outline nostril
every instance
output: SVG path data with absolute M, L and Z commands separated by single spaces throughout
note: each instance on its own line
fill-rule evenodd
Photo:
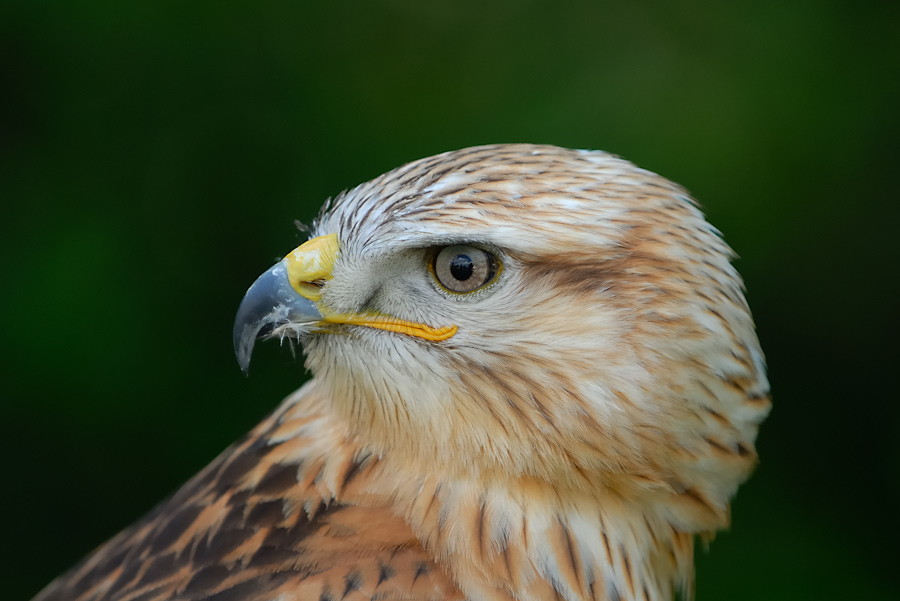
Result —
M 306 280 L 297 282 L 294 288 L 297 293 L 311 300 L 316 301 L 320 299 L 322 293 L 322 289 L 326 283 L 325 279 L 320 278 L 313 280 Z

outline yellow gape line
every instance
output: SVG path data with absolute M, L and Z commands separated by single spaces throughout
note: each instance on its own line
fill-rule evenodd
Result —
M 442 341 L 454 336 L 458 328 L 454 325 L 437 328 L 422 324 L 403 320 L 392 316 L 357 314 L 343 314 L 333 313 L 321 304 L 323 284 L 333 278 L 333 268 L 339 252 L 339 242 L 336 233 L 311 239 L 288 254 L 284 260 L 290 285 L 300 295 L 314 302 L 323 316 L 322 321 L 326 323 L 366 326 L 416 337 L 431 341 Z
M 441 341 L 449 339 L 456 334 L 458 328 L 454 325 L 436 328 L 423 324 L 402 320 L 398 318 L 372 315 L 326 315 L 323 320 L 328 323 L 340 323 L 354 325 L 366 326 L 416 337 L 431 341 Z

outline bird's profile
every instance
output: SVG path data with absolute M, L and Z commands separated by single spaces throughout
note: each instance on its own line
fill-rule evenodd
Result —
M 323 601 L 389 599 L 500 601 L 662 600 L 693 587 L 693 537 L 728 525 L 729 501 L 756 464 L 755 436 L 770 407 L 763 357 L 730 250 L 682 187 L 610 154 L 531 145 L 494 145 L 449 152 L 405 165 L 339 196 L 316 221 L 312 238 L 256 280 L 239 308 L 234 334 L 239 363 L 246 369 L 257 337 L 299 339 L 314 378 L 150 515 L 112 539 L 37 596 L 39 601 L 262 601 Z

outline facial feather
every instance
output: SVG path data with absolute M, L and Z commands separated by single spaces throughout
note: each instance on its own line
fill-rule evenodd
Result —
M 699 385 L 737 387 L 737 394 L 765 394 L 766 384 L 757 358 L 761 356 L 736 272 L 728 261 L 732 253 L 681 187 L 605 153 L 516 145 L 468 149 L 411 164 L 342 195 L 317 225 L 316 235 L 332 233 L 349 242 L 323 295 L 327 302 L 343 309 L 363 309 L 360 297 L 380 299 L 377 309 L 407 318 L 459 325 L 460 331 L 450 343 L 426 344 L 399 336 L 361 334 L 332 343 L 347 349 L 319 354 L 314 342 L 308 359 L 314 373 L 345 360 L 347 372 L 325 381 L 371 382 L 369 392 L 335 393 L 357 406 L 380 407 L 393 420 L 382 428 L 367 420 L 367 435 L 377 438 L 381 429 L 396 453 L 409 446 L 410 455 L 445 458 L 447 448 L 466 470 L 501 465 L 515 473 L 557 472 L 574 454 L 581 469 L 649 474 L 678 488 L 699 486 L 670 458 L 672 449 L 690 455 L 717 449 L 710 433 L 694 427 L 704 416 L 725 415 L 729 425 L 714 420 L 704 427 L 722 431 L 728 441 L 721 446 L 746 459 L 739 481 L 753 463 L 752 438 L 765 408 L 731 424 L 731 406 L 721 412 L 690 392 Z M 429 284 L 420 249 L 452 242 L 482 243 L 497 249 L 505 266 L 501 281 L 482 294 L 463 299 L 442 298 Z M 452 440 L 417 437 L 418 432 L 433 432 L 454 423 Z M 716 491 L 713 505 L 723 508 L 734 485 Z M 409 417 L 409 431 L 396 430 L 397 411 Z

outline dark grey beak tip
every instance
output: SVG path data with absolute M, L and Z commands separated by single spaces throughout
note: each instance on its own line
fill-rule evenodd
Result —
M 250 324 L 243 324 L 239 329 L 237 321 L 233 341 L 235 354 L 240 368 L 246 377 L 248 375 L 249 366 L 257 335 Z

